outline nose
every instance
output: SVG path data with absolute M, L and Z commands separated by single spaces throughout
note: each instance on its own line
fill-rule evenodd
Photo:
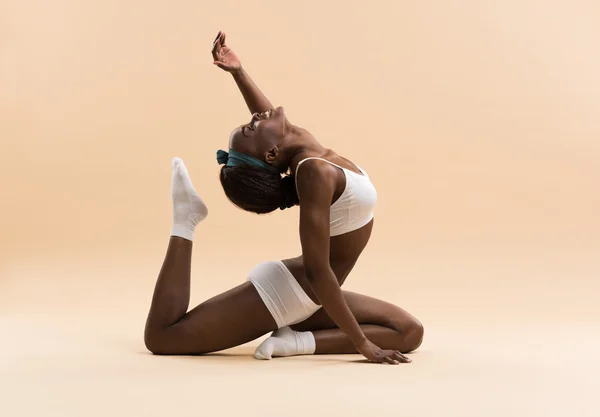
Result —
M 270 117 L 271 113 L 271 111 L 267 110 L 267 111 L 260 113 L 255 113 L 253 114 L 253 118 L 256 120 L 260 120 L 267 119 Z

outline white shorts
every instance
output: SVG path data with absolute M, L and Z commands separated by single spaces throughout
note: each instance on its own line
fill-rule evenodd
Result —
M 276 322 L 279 329 L 280 328 L 304 321 L 321 308 L 321 306 L 316 304 L 311 300 L 285 265 L 280 261 L 270 261 L 258 264 L 248 275 L 248 279 L 255 287 L 264 303 Z

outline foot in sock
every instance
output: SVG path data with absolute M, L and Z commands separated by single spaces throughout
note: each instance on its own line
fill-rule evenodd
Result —
M 194 187 L 184 163 L 181 159 L 176 157 L 172 159 L 172 175 L 171 188 L 173 208 L 173 214 L 171 236 L 177 236 L 192 241 L 196 225 L 206 217 L 208 213 L 207 207 L 199 196 Z
M 284 327 L 272 333 L 272 335 L 261 343 L 257 348 L 254 354 L 255 359 L 269 360 L 275 357 L 282 357 L 298 355 L 307 355 L 314 354 L 316 349 L 314 335 L 310 332 L 297 332 L 288 327 Z

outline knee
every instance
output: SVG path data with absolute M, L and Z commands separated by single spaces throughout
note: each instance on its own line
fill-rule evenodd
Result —
M 402 353 L 408 353 L 413 351 L 419 348 L 423 342 L 424 334 L 424 326 L 416 319 L 409 324 L 404 326 L 403 332 L 403 346 L 401 350 Z
M 422 343 L 424 335 L 424 328 L 421 322 L 416 319 L 411 317 L 407 320 L 407 316 L 402 316 L 392 321 L 388 327 L 396 331 L 398 336 L 395 349 L 400 351 L 402 353 L 409 353 L 419 348 Z
M 164 336 L 164 331 L 156 329 L 146 328 L 144 334 L 144 342 L 145 346 L 152 354 L 157 355 L 167 355 L 172 354 Z
M 200 342 L 205 339 L 196 334 L 192 337 L 191 332 L 184 326 L 174 325 L 166 328 L 156 328 L 146 327 L 144 334 L 144 343 L 146 348 L 154 355 L 196 355 L 208 353 L 212 351 L 205 344 Z

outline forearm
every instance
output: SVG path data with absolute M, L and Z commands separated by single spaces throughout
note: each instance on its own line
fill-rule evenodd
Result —
M 273 109 L 273 106 L 242 67 L 239 70 L 232 74 L 235 81 L 249 109 L 252 114 L 264 112 Z
M 366 337 L 356 319 L 348 306 L 336 277 L 331 268 L 319 272 L 307 270 L 306 274 L 312 289 L 323 308 L 334 322 L 349 338 L 356 346 L 365 341 Z

